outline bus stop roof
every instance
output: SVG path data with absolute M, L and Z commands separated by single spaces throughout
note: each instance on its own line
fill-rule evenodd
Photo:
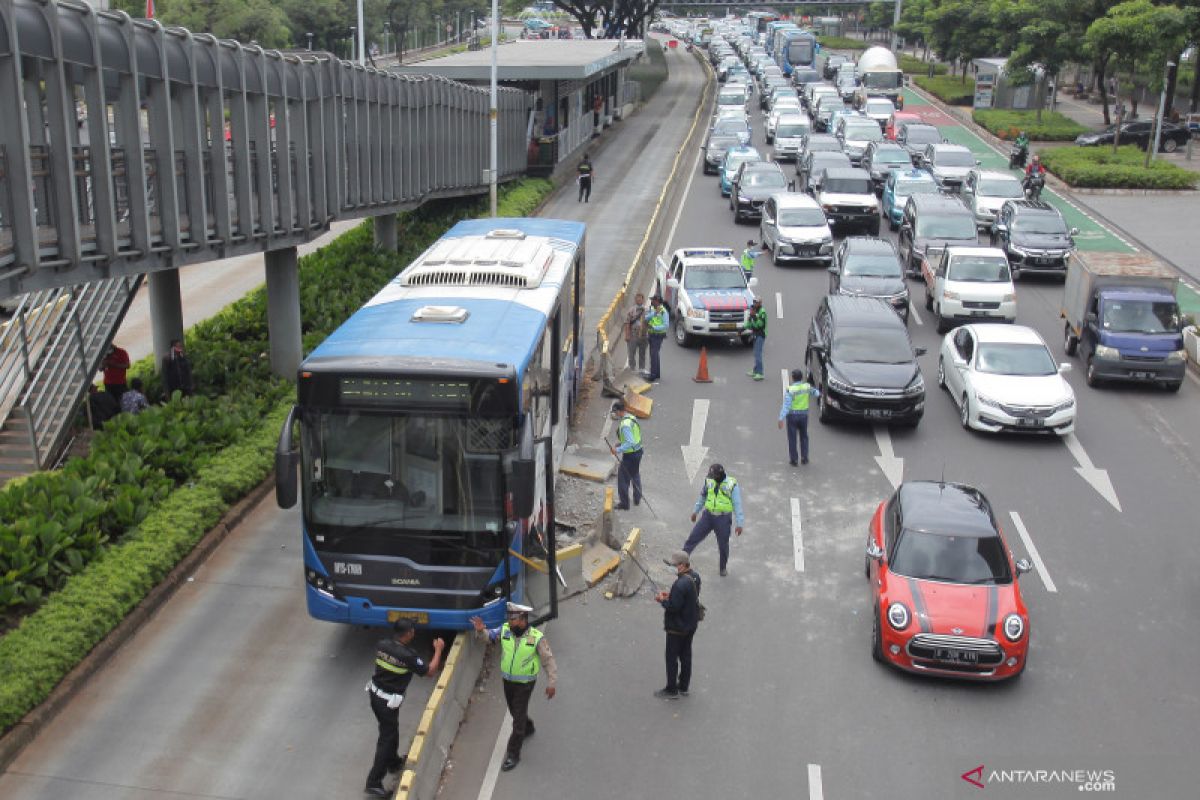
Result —
M 642 40 L 546 40 L 532 39 L 500 44 L 497 54 L 497 75 L 499 81 L 564 80 L 584 80 L 603 73 L 621 64 L 630 62 L 643 52 L 644 46 Z M 390 71 L 406 74 L 432 74 L 464 82 L 490 81 L 491 53 L 489 47 L 474 51 L 467 51 L 409 65 L 394 67 Z

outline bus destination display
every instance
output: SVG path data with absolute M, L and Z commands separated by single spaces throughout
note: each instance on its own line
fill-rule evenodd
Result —
M 407 378 L 353 377 L 342 377 L 339 382 L 339 401 L 349 404 L 395 405 L 406 404 L 469 407 L 471 398 L 471 383 L 467 381 L 419 380 Z

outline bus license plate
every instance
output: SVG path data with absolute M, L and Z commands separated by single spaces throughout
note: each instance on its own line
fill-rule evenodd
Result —
M 429 622 L 429 616 L 427 612 L 408 611 L 389 611 L 387 614 L 387 622 L 393 623 L 401 619 L 409 620 L 418 625 L 427 625 Z

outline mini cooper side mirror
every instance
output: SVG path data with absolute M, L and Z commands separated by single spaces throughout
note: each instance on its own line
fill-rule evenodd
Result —
M 1015 565 L 1018 575 L 1021 575 L 1033 571 L 1033 564 L 1027 559 L 1023 559 L 1017 561 Z
M 866 550 L 866 556 L 873 560 L 881 560 L 884 554 L 882 549 L 872 540 L 868 544 Z M 1018 571 L 1020 568 L 1018 564 Z

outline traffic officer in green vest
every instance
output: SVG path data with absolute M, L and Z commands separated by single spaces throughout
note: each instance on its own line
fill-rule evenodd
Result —
M 501 669 L 503 689 L 508 710 L 514 722 L 501 769 L 510 772 L 519 762 L 523 741 L 535 735 L 534 721 L 528 716 L 528 707 L 539 672 L 544 668 L 549 679 L 545 691 L 547 699 L 552 699 L 556 693 L 557 668 L 550 647 L 543 633 L 529 625 L 530 607 L 509 602 L 507 606 L 507 621 L 500 627 L 487 629 L 479 616 L 471 618 L 477 637 L 492 642 L 499 640 L 501 645 Z
M 796 439 L 798 433 L 800 441 L 800 463 L 809 464 L 808 412 L 811 398 L 819 395 L 819 390 L 804 380 L 804 375 L 802 369 L 793 369 L 790 374 L 792 383 L 785 388 L 778 426 L 782 430 L 786 423 L 789 453 L 789 461 L 792 466 L 797 466 L 797 456 Z
M 736 535 L 741 536 L 744 525 L 744 516 L 740 487 L 735 479 L 727 475 L 722 465 L 714 463 L 709 470 L 690 518 L 694 526 L 681 550 L 689 555 L 711 532 L 716 534 L 719 552 L 719 574 L 726 577 L 732 521 L 736 516 Z
M 758 249 L 755 241 L 752 239 L 747 241 L 747 247 L 742 253 L 740 259 L 740 264 L 747 279 L 753 276 L 756 258 L 762 253 L 762 249 Z
M 618 445 L 610 450 L 619 458 L 618 479 L 618 502 L 616 509 L 629 510 L 629 488 L 632 483 L 634 505 L 640 504 L 643 495 L 640 474 L 640 463 L 643 453 L 640 425 L 635 417 L 627 411 L 623 401 L 618 400 L 613 403 L 610 413 L 611 419 L 618 422 Z
M 651 309 L 646 318 L 650 356 L 650 370 L 646 376 L 649 381 L 658 381 L 660 377 L 660 351 L 668 330 L 668 320 L 662 297 L 655 294 L 651 299 Z
M 752 342 L 754 358 L 754 363 L 752 368 L 747 374 L 757 381 L 763 380 L 763 353 L 767 331 L 767 325 L 768 319 L 767 314 L 763 308 L 761 298 L 755 298 L 750 308 L 745 330 L 754 337 Z
M 411 647 L 415 634 L 415 627 L 410 620 L 400 619 L 393 624 L 392 636 L 377 642 L 374 663 L 374 673 L 366 688 L 370 696 L 370 705 L 377 720 L 379 729 L 374 760 L 366 781 L 365 793 L 372 796 L 388 797 L 392 794 L 383 787 L 384 774 L 398 772 L 404 767 L 405 757 L 398 754 L 399 738 L 399 709 L 413 675 L 435 677 L 440 669 L 445 642 L 440 637 L 433 641 L 434 656 L 427 664 Z

